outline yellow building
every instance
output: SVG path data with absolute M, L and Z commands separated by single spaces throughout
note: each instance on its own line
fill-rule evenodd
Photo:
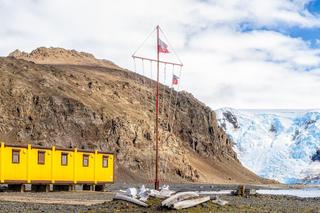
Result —
M 114 154 L 105 152 L 71 149 L 59 149 L 54 147 L 50 148 L 38 147 L 29 145 L 27 146 L 23 146 L 7 145 L 1 142 L 0 153 L 0 183 L 13 184 L 23 184 L 27 183 L 32 184 L 85 184 L 100 185 L 114 182 Z

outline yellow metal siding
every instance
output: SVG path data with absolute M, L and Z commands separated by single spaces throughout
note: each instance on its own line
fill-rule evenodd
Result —
M 84 153 L 78 152 L 76 155 L 76 159 L 77 171 L 76 175 L 77 177 L 77 181 L 81 181 L 82 182 L 87 180 L 94 181 L 94 154 L 92 153 Z M 89 163 L 88 167 L 84 167 L 83 164 L 83 155 L 88 155 L 89 157 Z
M 57 183 L 61 182 L 76 183 L 78 182 L 85 183 L 113 182 L 114 163 L 113 154 L 100 153 L 97 151 L 93 152 L 79 151 L 77 149 L 71 150 L 56 150 L 54 146 L 50 149 L 46 148 L 34 148 L 29 145 L 26 147 L 14 147 L 6 146 L 1 142 L 0 153 L 0 179 L 1 183 L 11 182 L 12 181 L 33 183 L 31 182 L 46 182 Z M 12 150 L 20 150 L 20 162 L 17 164 L 12 163 Z M 44 164 L 38 164 L 38 151 L 45 151 L 45 160 Z M 67 165 L 62 165 L 61 158 L 62 153 L 68 153 L 67 161 Z M 83 155 L 89 155 L 89 163 L 88 167 L 83 167 Z M 108 156 L 108 167 L 103 169 L 102 162 L 103 156 Z
M 51 160 L 52 154 L 51 150 L 41 150 L 33 148 L 30 151 L 30 162 L 29 166 L 30 172 L 30 180 L 37 181 L 42 180 L 47 181 L 51 181 Z M 44 151 L 45 153 L 45 163 L 43 164 L 38 164 L 38 151 Z
M 24 180 L 27 181 L 27 149 L 25 148 L 18 148 L 4 147 L 3 152 L 0 154 L 3 154 L 3 160 L 1 163 L 3 167 L 3 177 L 4 181 Z M 20 152 L 20 158 L 19 163 L 15 164 L 16 163 L 12 163 L 12 150 L 19 150 Z
M 97 156 L 96 173 L 96 181 L 100 182 L 101 181 L 112 182 L 113 180 L 113 155 L 109 154 L 101 154 Z M 103 156 L 108 156 L 108 167 L 104 168 L 103 169 L 102 162 Z
M 65 151 L 58 150 L 54 152 L 54 168 L 53 179 L 57 182 L 68 181 L 73 182 L 73 164 L 74 166 L 73 159 L 74 153 Z M 68 154 L 67 165 L 61 165 L 61 157 L 62 153 L 66 153 Z

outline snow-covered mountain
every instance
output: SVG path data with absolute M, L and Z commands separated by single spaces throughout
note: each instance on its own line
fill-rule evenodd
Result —
M 235 143 L 234 148 L 242 164 L 260 176 L 277 180 L 284 183 L 307 183 L 320 184 L 320 110 L 238 110 L 227 108 L 216 110 L 219 125 L 227 131 L 227 133 Z

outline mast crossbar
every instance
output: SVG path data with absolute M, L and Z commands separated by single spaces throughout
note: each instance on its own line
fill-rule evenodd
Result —
M 147 60 L 155 62 L 159 62 L 160 63 L 173 65 L 177 66 L 181 66 L 182 68 L 183 64 L 179 63 L 168 62 L 166 61 L 159 60 L 159 61 L 155 59 L 153 59 L 137 56 L 133 55 L 131 56 L 135 59 L 136 57 L 136 59 Z

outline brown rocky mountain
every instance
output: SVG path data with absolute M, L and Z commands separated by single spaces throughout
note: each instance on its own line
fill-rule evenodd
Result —
M 153 147 L 154 137 L 154 114 L 155 108 L 154 89 L 149 79 L 121 68 L 109 61 L 96 59 L 90 54 L 58 48 L 39 48 L 28 54 L 17 50 L 8 57 L 0 57 L 0 139 L 6 143 L 33 144 L 45 146 L 55 145 L 62 147 L 74 147 L 112 151 L 116 154 L 117 173 L 116 177 L 118 181 L 144 181 L 151 180 L 154 174 L 153 165 L 154 151 Z M 169 181 L 189 181 L 223 183 L 262 183 L 267 181 L 258 177 L 246 169 L 240 164 L 232 147 L 232 143 L 222 129 L 218 127 L 214 112 L 187 92 L 179 92 L 177 100 L 177 106 L 174 125 L 166 126 L 166 120 L 173 115 L 174 98 L 169 102 L 170 89 L 165 86 L 165 92 L 160 101 L 164 100 L 165 109 L 161 109 L 161 177 Z
M 40 64 L 52 64 L 87 65 L 93 65 L 106 67 L 114 69 L 122 69 L 116 65 L 112 62 L 107 60 L 101 60 L 97 59 L 91 54 L 83 52 L 79 52 L 74 50 L 70 50 L 66 51 L 65 49 L 61 48 L 49 48 L 41 47 L 34 50 L 30 53 L 22 52 L 20 50 L 16 50 L 8 55 L 12 57 L 25 60 L 34 62 Z

